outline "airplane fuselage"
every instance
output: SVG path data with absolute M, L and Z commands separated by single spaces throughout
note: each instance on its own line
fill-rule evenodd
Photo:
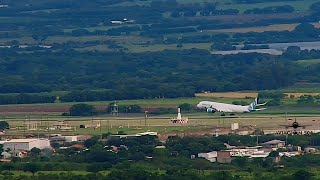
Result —
M 201 101 L 197 106 L 197 108 L 202 109 L 212 109 L 212 110 L 217 112 L 234 113 L 246 113 L 250 112 L 250 110 L 249 106 L 236 105 L 230 104 L 222 103 L 207 101 Z

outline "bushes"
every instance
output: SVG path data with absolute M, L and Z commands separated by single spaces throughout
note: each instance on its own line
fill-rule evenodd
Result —
M 70 107 L 69 111 L 69 115 L 74 116 L 89 116 L 96 115 L 98 113 L 96 109 L 95 110 L 94 106 L 86 104 L 76 104 L 71 107 Z

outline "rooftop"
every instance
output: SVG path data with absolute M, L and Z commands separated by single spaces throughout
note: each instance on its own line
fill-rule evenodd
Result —
M 3 142 L 6 143 L 27 143 L 39 140 L 40 139 L 36 139 L 35 138 L 31 139 L 13 139 Z
M 285 143 L 285 141 L 277 140 L 270 140 L 272 141 L 268 141 L 261 144 L 268 145 L 277 144 L 281 143 Z

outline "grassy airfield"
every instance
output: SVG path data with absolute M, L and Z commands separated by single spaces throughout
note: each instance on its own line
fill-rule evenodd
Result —
M 265 130 L 282 129 L 284 128 L 278 125 L 290 124 L 294 120 L 288 121 L 287 117 L 292 119 L 297 118 L 298 122 L 304 124 L 312 124 L 308 129 L 320 128 L 320 115 L 314 114 L 309 115 L 303 114 L 283 114 L 279 115 L 263 114 L 244 114 L 232 116 L 209 115 L 205 112 L 202 113 L 192 114 L 182 114 L 185 116 L 189 117 L 189 122 L 185 124 L 175 124 L 170 122 L 170 119 L 176 115 L 160 116 L 150 116 L 146 118 L 144 116 L 130 117 L 110 117 L 78 118 L 49 118 L 45 119 L 37 118 L 31 118 L 27 120 L 18 118 L 12 119 L 8 121 L 12 129 L 6 131 L 6 134 L 22 135 L 29 134 L 35 134 L 44 135 L 57 133 L 70 135 L 79 134 L 86 134 L 97 135 L 109 132 L 112 133 L 117 133 L 121 131 L 128 134 L 150 131 L 155 131 L 161 134 L 182 133 L 189 133 L 196 132 L 205 134 L 206 133 L 213 133 L 215 129 L 224 128 L 230 128 L 231 123 L 239 122 L 241 126 L 246 127 L 259 128 Z M 52 130 L 46 130 L 61 120 L 65 120 L 68 126 L 72 128 L 68 131 Z M 24 123 L 38 122 L 38 130 L 27 130 Z M 101 122 L 101 126 L 96 128 L 88 128 L 84 129 L 80 128 L 80 125 L 96 125 Z
M 169 120 L 177 115 L 175 114 L 154 115 L 149 113 L 146 119 L 144 113 L 138 114 L 121 114 L 117 117 L 113 117 L 108 114 L 99 116 L 89 117 L 71 117 L 61 116 L 61 111 L 67 111 L 70 106 L 75 103 L 32 104 L 24 105 L 8 105 L 0 106 L 0 118 L 9 122 L 11 129 L 6 131 L 6 134 L 18 135 L 35 134 L 44 135 L 57 133 L 62 134 L 86 134 L 97 135 L 109 132 L 114 133 L 122 131 L 128 134 L 150 131 L 155 131 L 161 134 L 197 132 L 201 133 L 212 133 L 215 129 L 224 128 L 230 128 L 230 124 L 236 122 L 243 126 L 268 130 L 284 128 L 278 125 L 289 124 L 288 118 L 292 119 L 297 118 L 298 123 L 307 124 L 313 124 L 312 129 L 320 127 L 320 108 L 314 107 L 297 106 L 296 101 L 301 95 L 306 94 L 316 96 L 320 93 L 288 93 L 288 97 L 283 100 L 281 106 L 267 107 L 268 110 L 251 113 L 221 116 L 221 113 L 210 114 L 206 112 L 182 112 L 182 115 L 189 118 L 189 122 L 185 124 L 173 124 Z M 152 107 L 164 107 L 175 108 L 184 103 L 188 103 L 194 105 L 203 100 L 208 100 L 220 102 L 231 103 L 234 101 L 244 101 L 248 103 L 252 102 L 257 93 L 251 92 L 233 92 L 231 93 L 208 93 L 196 94 L 196 98 L 161 99 L 129 100 L 119 101 L 118 105 L 130 105 L 137 104 L 145 108 Z M 48 130 L 48 127 L 52 127 L 60 121 L 64 121 L 71 129 L 68 131 L 52 130 Z M 102 108 L 107 105 L 112 101 L 106 101 L 102 102 L 85 102 Z M 38 122 L 38 130 L 28 130 L 25 124 Z M 80 125 L 94 125 L 101 124 L 98 128 L 93 128 L 79 129 Z M 45 110 L 57 109 L 57 111 L 51 111 L 39 113 L 45 107 Z

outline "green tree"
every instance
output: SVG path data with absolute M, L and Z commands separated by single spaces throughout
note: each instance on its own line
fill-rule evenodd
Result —
M 41 169 L 40 168 L 39 164 L 35 163 L 28 163 L 24 165 L 24 171 L 27 171 L 32 173 L 33 175 L 34 176 L 36 172 L 37 172 Z
M 94 106 L 86 104 L 82 103 L 84 104 L 76 104 L 71 107 L 70 106 L 69 113 L 72 116 L 89 116 L 96 115 L 97 113 L 97 111 Z
M 249 162 L 247 157 L 236 157 L 236 158 L 232 160 L 232 164 L 234 164 L 238 166 L 239 167 L 244 168 L 248 166 Z
M 9 124 L 5 121 L 0 121 L 0 130 L 9 129 Z
M 85 146 L 85 147 L 89 148 L 93 146 L 98 143 L 98 140 L 94 138 L 92 138 L 85 140 L 84 144 Z
M 14 170 L 14 166 L 10 163 L 6 163 L 1 166 L 3 170 L 6 170 L 10 172 L 13 168 Z
M 211 179 L 218 180 L 230 180 L 234 179 L 234 178 L 230 172 L 224 171 L 220 171 L 218 172 L 214 172 L 209 175 L 210 180 Z
M 303 95 L 302 97 L 301 95 L 297 101 L 297 104 L 303 104 L 301 105 L 305 104 L 303 105 L 307 104 L 312 105 L 315 103 L 315 98 L 314 100 L 313 96 L 309 95 Z
M 273 152 L 269 152 L 271 153 L 267 156 L 272 157 L 275 158 L 273 157 L 278 157 L 279 156 L 279 152 L 275 151 L 271 151 Z
M 292 178 L 295 180 L 308 180 L 312 179 L 312 176 L 315 176 L 313 174 L 306 170 L 300 170 L 296 171 L 296 172 L 292 174 Z
M 111 164 L 107 162 L 108 163 L 94 163 L 90 164 L 87 168 L 88 171 L 93 172 L 98 172 L 104 170 L 110 169 L 112 166 L 112 164 Z
M 180 111 L 190 111 L 194 108 L 193 107 L 191 104 L 187 103 L 182 103 L 184 104 L 180 104 L 178 107 L 182 110 Z
M 35 147 L 30 150 L 30 151 L 32 155 L 39 155 L 41 153 L 41 149 Z
M 60 146 L 60 144 L 56 142 L 52 142 L 54 143 L 51 143 L 51 147 L 55 148 L 53 149 L 58 149 Z

